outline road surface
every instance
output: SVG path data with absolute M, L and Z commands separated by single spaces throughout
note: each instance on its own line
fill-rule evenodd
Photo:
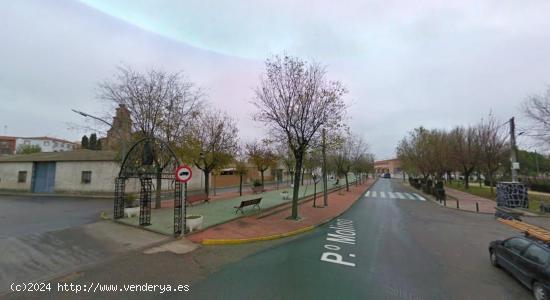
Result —
M 267 249 L 228 266 L 191 287 L 190 297 L 194 299 L 405 299 L 531 299 L 530 292 L 508 274 L 491 266 L 488 259 L 487 245 L 491 240 L 504 238 L 516 233 L 497 222 L 492 216 L 461 212 L 440 207 L 419 198 L 401 184 L 399 180 L 381 179 L 371 188 L 369 193 L 340 218 L 301 238 Z

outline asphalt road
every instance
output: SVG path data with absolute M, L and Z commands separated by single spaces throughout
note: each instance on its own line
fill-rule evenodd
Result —
M 332 222 L 311 233 L 300 238 L 257 253 L 223 268 L 203 281 L 192 286 L 190 296 L 194 299 L 448 299 L 531 299 L 530 292 L 508 274 L 491 266 L 488 259 L 487 245 L 491 240 L 504 238 L 516 233 L 489 216 L 456 211 L 440 207 L 426 201 L 403 199 L 390 199 L 388 192 L 411 192 L 397 180 L 381 179 L 370 190 L 378 192 L 376 197 L 364 197 L 337 221 Z M 344 229 L 340 233 L 348 235 L 347 243 L 327 240 L 328 234 L 336 234 L 336 228 Z M 322 261 L 325 252 L 331 252 L 325 258 L 333 261 Z M 385 193 L 382 199 L 380 191 Z
M 30 234 L 36 234 L 96 222 L 101 211 L 112 211 L 112 200 L 106 199 L 66 197 L 34 196 L 12 196 L 0 195 L 0 239 Z

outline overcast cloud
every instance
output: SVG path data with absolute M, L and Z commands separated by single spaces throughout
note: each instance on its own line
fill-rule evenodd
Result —
M 5 1 L 0 8 L 0 134 L 27 136 L 49 135 L 78 141 L 85 132 L 68 128 L 67 123 L 86 124 L 81 117 L 71 112 L 70 107 L 105 116 L 109 107 L 95 98 L 95 88 L 98 82 L 111 76 L 117 65 L 122 62 L 141 68 L 157 67 L 172 71 L 181 70 L 207 92 L 209 102 L 227 111 L 237 119 L 243 138 L 248 139 L 263 135 L 262 128 L 251 120 L 253 90 L 263 69 L 263 59 L 282 51 L 327 64 L 330 78 L 340 80 L 349 88 L 350 122 L 353 130 L 367 139 L 378 159 L 393 157 L 396 142 L 415 126 L 449 128 L 454 125 L 474 123 L 491 112 L 503 121 L 515 115 L 521 128 L 523 120 L 518 110 L 521 102 L 527 95 L 543 92 L 550 82 L 550 1 L 439 1 L 299 1 L 286 0 L 272 1 L 91 1 L 46 1 Z

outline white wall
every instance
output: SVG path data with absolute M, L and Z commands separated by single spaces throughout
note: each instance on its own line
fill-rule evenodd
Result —
M 71 151 L 75 149 L 75 145 L 71 143 L 68 143 L 51 140 L 45 139 L 35 139 L 21 138 L 16 138 L 16 151 L 20 145 L 36 145 L 40 146 L 42 152 L 54 152 Z
M 10 163 L 0 163 L 0 189 L 12 190 L 27 191 L 31 191 L 32 173 L 33 162 L 12 162 Z M 27 177 L 25 183 L 18 183 L 18 175 L 19 171 L 27 171 Z

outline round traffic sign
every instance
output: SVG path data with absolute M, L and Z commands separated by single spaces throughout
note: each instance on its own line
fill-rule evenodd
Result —
M 183 183 L 187 182 L 191 179 L 192 175 L 192 171 L 190 167 L 186 165 L 182 165 L 177 168 L 175 175 L 175 179 L 180 182 L 184 182 Z

